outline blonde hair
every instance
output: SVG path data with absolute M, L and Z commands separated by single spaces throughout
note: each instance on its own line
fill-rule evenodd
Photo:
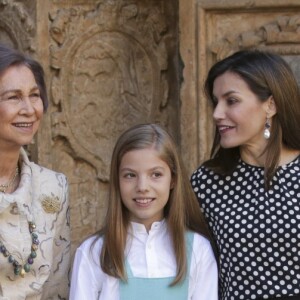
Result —
M 173 244 L 177 267 L 177 273 L 175 278 L 171 285 L 174 285 L 180 282 L 185 278 L 187 270 L 187 264 L 185 238 L 185 234 L 186 230 L 191 230 L 209 237 L 209 232 L 205 221 L 188 178 L 186 174 L 176 146 L 170 135 L 160 126 L 156 124 L 141 124 L 133 127 L 124 132 L 119 138 L 115 146 L 112 156 L 110 174 L 110 183 L 108 205 L 108 209 L 103 228 L 100 232 L 99 237 L 103 235 L 103 245 L 100 257 L 101 266 L 104 272 L 109 275 L 125 281 L 127 280 L 124 264 L 125 259 L 124 254 L 128 230 L 130 223 L 128 211 L 121 201 L 119 182 L 119 169 L 122 158 L 126 152 L 139 149 L 152 148 L 157 150 L 159 158 L 163 160 L 170 168 L 174 184 L 174 188 L 171 190 L 169 199 L 164 209 L 164 214 Z

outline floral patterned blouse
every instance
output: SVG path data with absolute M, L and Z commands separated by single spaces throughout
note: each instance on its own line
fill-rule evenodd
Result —
M 70 263 L 70 235 L 67 179 L 64 175 L 42 167 L 29 161 L 24 149 L 21 149 L 20 161 L 21 171 L 21 178 L 18 189 L 11 194 L 0 193 L 0 300 L 29 300 L 68 299 L 68 279 Z M 7 250 L 13 259 L 23 266 L 27 263 L 30 268 L 23 277 L 19 275 L 15 275 L 13 263 L 3 254 L 3 247 Z M 29 228 L 28 222 L 34 222 L 36 226 L 36 256 L 31 257 L 33 241 Z M 32 261 L 28 264 L 28 259 Z

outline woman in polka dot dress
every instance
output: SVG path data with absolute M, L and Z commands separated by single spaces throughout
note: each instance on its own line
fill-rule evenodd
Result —
M 205 162 L 191 177 L 192 185 L 205 214 L 218 246 L 220 267 L 220 300 L 283 299 L 287 300 L 300 299 L 300 143 L 300 92 L 293 73 L 286 62 L 279 56 L 271 53 L 254 50 L 240 51 L 216 63 L 209 72 L 205 84 L 206 95 L 214 107 L 213 116 L 216 126 L 216 130 L 211 159 Z

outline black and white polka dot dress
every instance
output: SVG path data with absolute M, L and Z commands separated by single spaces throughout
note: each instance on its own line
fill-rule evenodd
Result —
M 264 175 L 263 168 L 249 165 L 241 161 L 231 176 L 218 176 L 203 166 L 196 170 L 192 176 L 192 185 L 215 236 L 220 252 L 220 282 L 221 300 L 230 300 L 269 299 L 282 296 L 300 295 L 300 156 L 288 164 L 278 168 L 272 183 L 272 189 L 266 191 L 264 187 Z

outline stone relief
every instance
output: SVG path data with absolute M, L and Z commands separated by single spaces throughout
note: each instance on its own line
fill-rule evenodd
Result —
M 23 4 L 12 0 L 0 0 L 0 38 L 1 42 L 5 43 L 23 51 L 32 53 L 36 51 L 34 40 L 35 29 L 33 21 L 27 12 Z
M 166 87 L 166 80 L 161 74 L 167 67 L 167 55 L 164 42 L 164 35 L 166 28 L 164 21 L 158 10 L 138 6 L 130 1 L 115 2 L 103 1 L 93 10 L 85 10 L 81 7 L 75 7 L 68 9 L 61 9 L 51 16 L 51 26 L 50 31 L 53 41 L 51 49 L 51 66 L 57 70 L 52 79 L 51 89 L 53 102 L 62 108 L 53 114 L 53 131 L 54 137 L 61 136 L 67 139 L 75 155 L 95 166 L 100 180 L 107 181 L 108 177 L 111 150 L 118 135 L 126 128 L 138 122 L 145 122 L 161 114 L 160 108 L 167 105 L 168 93 L 162 93 L 161 86 Z
M 244 32 L 236 36 L 229 35 L 210 46 L 210 51 L 216 56 L 216 60 L 219 60 L 238 50 L 243 49 L 254 48 L 267 49 L 269 48 L 280 54 L 300 54 L 300 15 L 295 15 L 293 16 L 281 16 L 275 19 L 274 21 L 264 25 L 257 29 L 245 32 Z
M 162 9 L 155 1 L 115 0 L 102 0 L 93 6 L 75 5 L 68 8 L 59 8 L 50 13 L 50 25 L 49 29 L 51 38 L 50 52 L 51 80 L 51 125 L 53 142 L 52 151 L 55 161 L 53 167 L 66 173 L 69 179 L 70 185 L 72 239 L 74 247 L 85 237 L 97 230 L 101 225 L 105 211 L 108 189 L 109 169 L 112 150 L 118 135 L 130 126 L 141 122 L 158 121 L 168 127 L 170 117 L 168 79 L 168 58 L 166 39 L 170 37 Z

